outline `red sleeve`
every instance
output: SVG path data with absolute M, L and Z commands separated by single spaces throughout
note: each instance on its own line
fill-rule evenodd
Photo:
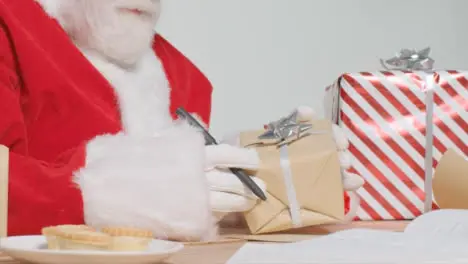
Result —
M 212 93 L 213 89 L 212 85 L 206 76 L 182 53 L 160 35 L 156 35 L 154 43 L 154 48 L 156 53 L 163 63 L 171 88 L 171 110 L 174 116 L 176 107 L 184 107 L 188 112 L 197 114 L 201 118 L 203 122 L 209 126 L 211 119 Z
M 186 106 L 187 111 L 192 113 L 196 113 L 209 128 L 210 124 L 211 118 L 212 94 L 212 90 L 210 84 L 203 74 L 197 72 L 194 77 L 191 81 L 196 82 L 197 86 L 190 90 L 188 94 L 189 99 Z
M 21 108 L 21 91 L 20 80 L 15 70 L 16 66 L 12 50 L 14 50 L 7 36 L 7 31 L 0 29 L 0 143 L 10 149 L 9 168 L 9 195 L 8 218 L 8 236 L 31 234 L 39 234 L 43 226 L 62 224 L 83 224 L 83 220 L 81 191 L 73 184 L 71 179 L 73 171 L 82 166 L 85 156 L 85 147 L 82 146 L 63 154 L 60 158 L 60 162 L 56 164 L 49 164 L 28 156 L 27 133 Z
M 191 72 L 190 74 L 191 78 L 189 79 L 192 84 L 190 89 L 188 93 L 188 98 L 186 108 L 190 112 L 195 113 L 202 119 L 205 124 L 209 127 L 211 119 L 212 95 L 212 91 L 213 89 L 211 84 L 204 74 L 197 68 L 188 60 L 185 62 L 190 65 L 188 67 Z

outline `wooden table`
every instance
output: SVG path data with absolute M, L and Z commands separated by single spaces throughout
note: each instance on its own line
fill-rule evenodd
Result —
M 167 261 L 166 264 L 225 264 L 236 251 L 243 246 L 246 242 L 234 241 L 236 242 L 227 242 L 218 244 L 200 245 L 188 245 L 180 252 Z M 351 224 L 341 225 L 327 225 L 316 227 L 305 228 L 293 231 L 288 233 L 295 234 L 300 234 L 323 235 L 346 229 L 357 228 L 369 228 L 385 230 L 399 231 L 403 231 L 408 222 L 404 221 L 385 221 L 381 222 L 356 222 Z M 21 264 L 8 258 L 0 255 L 0 264 Z M 245 233 L 245 230 L 241 229 L 231 229 L 224 229 L 222 233 L 234 233 L 238 234 Z
M 236 241 L 217 244 L 201 245 L 188 245 L 180 252 L 168 260 L 165 264 L 225 264 L 233 254 L 247 242 L 244 241 Z M 322 226 L 305 228 L 293 231 L 288 233 L 295 234 L 326 235 L 337 231 L 354 228 L 368 228 L 397 231 L 403 231 L 408 222 L 404 221 L 384 221 L 382 222 L 356 222 L 351 224 L 341 225 L 326 225 Z M 6 257 L 0 255 L 0 264 L 21 264 Z M 246 230 L 242 229 L 231 229 L 223 229 L 224 234 L 231 233 L 239 234 L 246 233 Z
M 231 243 L 227 243 L 208 245 L 201 245 L 187 246 L 181 253 L 176 255 L 169 260 L 167 264 L 197 264 L 201 263 L 208 264 L 225 264 L 236 251 L 243 246 L 247 242 L 235 242 Z M 354 228 L 370 228 L 384 230 L 398 231 L 403 231 L 406 226 L 409 222 L 405 221 L 384 221 L 382 222 L 357 222 L 345 225 L 326 225 L 318 227 L 311 227 L 293 231 L 288 233 L 297 234 L 326 235 L 337 231 Z

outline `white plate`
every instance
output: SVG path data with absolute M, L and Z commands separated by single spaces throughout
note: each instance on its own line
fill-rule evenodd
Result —
M 46 249 L 46 241 L 44 236 L 18 236 L 16 237 L 1 238 L 0 243 L 0 249 L 5 254 L 17 260 L 31 263 L 42 264 L 89 264 L 93 263 L 100 264 L 150 264 L 159 263 L 165 260 L 177 252 L 183 249 L 184 245 L 181 243 L 158 240 L 153 240 L 150 244 L 148 250 L 135 252 L 118 252 L 96 251 L 66 251 L 50 250 Z

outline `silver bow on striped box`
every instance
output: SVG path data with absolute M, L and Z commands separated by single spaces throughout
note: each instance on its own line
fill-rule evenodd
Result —
M 383 67 L 387 70 L 432 70 L 435 62 L 429 55 L 432 48 L 428 47 L 427 48 L 417 51 L 413 49 L 403 49 L 395 56 L 389 59 L 385 60 L 380 60 Z
M 343 74 L 326 90 L 325 103 L 325 113 L 328 118 L 343 128 L 349 138 L 350 144 L 350 151 L 353 157 L 354 170 L 364 178 L 367 184 L 357 192 L 361 197 L 361 205 L 357 213 L 359 220 L 399 220 L 412 219 L 432 209 L 439 208 L 432 196 L 432 182 L 433 172 L 443 154 L 450 149 L 468 157 L 468 72 L 455 70 L 433 70 L 434 60 L 429 57 L 430 48 L 419 51 L 405 49 L 390 60 L 382 60 L 385 69 L 381 71 L 366 71 Z

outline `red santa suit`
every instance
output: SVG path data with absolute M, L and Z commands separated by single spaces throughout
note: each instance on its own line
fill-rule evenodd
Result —
M 203 153 L 204 149 L 202 137 L 183 124 L 174 124 L 174 128 L 167 128 L 155 138 L 146 140 L 144 136 L 130 139 L 119 135 L 125 125 L 135 131 L 148 129 L 140 126 L 144 121 L 158 129 L 158 120 L 146 115 L 151 112 L 147 107 L 166 107 L 164 102 L 157 106 L 142 106 L 133 113 L 126 113 L 126 107 L 146 96 L 142 93 L 135 95 L 128 94 L 128 87 L 147 87 L 137 79 L 119 76 L 119 70 L 98 59 L 93 60 L 75 46 L 58 22 L 47 14 L 39 4 L 32 0 L 0 0 L 0 143 L 10 149 L 10 161 L 8 235 L 38 234 L 44 226 L 64 224 L 82 224 L 88 222 L 98 225 L 114 221 L 118 224 L 130 223 L 143 214 L 147 214 L 139 220 L 142 226 L 155 226 L 148 221 L 168 220 L 160 226 L 171 223 L 170 230 L 178 229 L 197 237 L 207 232 L 209 216 L 205 212 L 208 207 L 206 197 L 201 197 L 182 186 L 180 197 L 198 199 L 203 208 L 194 208 L 186 216 L 193 216 L 194 226 L 187 225 L 182 219 L 166 217 L 163 212 L 173 205 L 169 202 L 159 205 L 153 198 L 167 197 L 157 192 L 167 193 L 153 177 L 169 174 L 180 181 L 185 174 L 195 174 L 193 178 L 199 179 L 203 174 L 202 158 L 191 156 L 186 150 Z M 175 108 L 184 107 L 190 112 L 198 114 L 205 123 L 209 124 L 212 87 L 207 79 L 189 60 L 162 37 L 155 35 L 152 54 L 148 54 L 148 63 L 158 61 L 166 78 L 156 78 L 151 70 L 137 74 L 147 74 L 149 82 L 155 79 L 168 82 L 170 101 L 170 111 L 173 117 Z M 148 184 L 133 184 L 128 177 L 147 177 Z M 133 199 L 132 191 L 146 193 L 155 197 L 142 197 Z M 193 189 L 204 190 L 202 184 L 187 181 L 187 185 L 194 185 Z M 130 208 L 134 208 L 128 219 L 115 219 L 127 213 Z M 131 170 L 144 164 L 153 164 L 141 171 Z M 173 172 L 167 168 L 175 164 L 184 164 Z M 172 183 L 165 182 L 174 194 Z M 131 190 L 122 189 L 126 182 Z M 140 103 L 151 102 L 157 104 L 157 100 L 144 101 Z M 147 92 L 146 97 L 153 96 L 152 92 Z M 180 161 L 191 158 L 190 163 Z M 101 176 L 93 178 L 93 173 Z
M 174 110 L 180 106 L 197 115 L 208 125 L 210 118 L 212 87 L 207 79 L 191 62 L 160 36 L 152 34 L 155 17 L 133 12 L 134 8 L 151 12 L 158 4 L 159 0 L 0 0 L 0 143 L 10 149 L 8 235 L 38 234 L 44 226 L 67 224 L 88 224 L 98 228 L 107 225 L 132 226 L 149 229 L 157 236 L 183 240 L 200 240 L 213 239 L 216 234 L 216 221 L 226 213 L 246 211 L 256 204 L 256 199 L 235 176 L 219 168 L 229 166 L 253 170 L 260 165 L 256 150 L 225 145 L 205 147 L 201 133 L 183 122 L 175 121 Z M 346 190 L 353 190 L 361 186 L 361 182 L 343 174 Z M 258 179 L 254 179 L 265 191 L 266 186 Z M 109 21 L 120 25 L 107 26 Z

